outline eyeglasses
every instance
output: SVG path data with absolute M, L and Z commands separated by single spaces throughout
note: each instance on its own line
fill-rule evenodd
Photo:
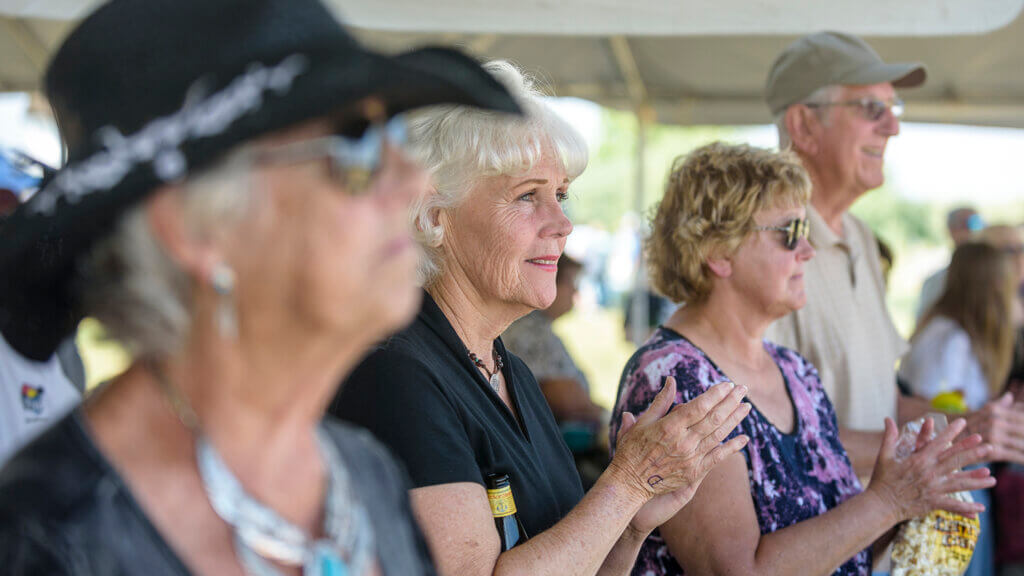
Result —
M 801 219 L 794 219 L 784 226 L 760 226 L 753 228 L 758 231 L 777 231 L 786 232 L 786 236 L 782 246 L 789 250 L 795 250 L 801 238 L 807 238 L 809 234 L 809 221 L 805 218 Z
M 291 143 L 254 152 L 254 161 L 261 163 L 296 163 L 325 158 L 329 160 L 331 178 L 346 188 L 350 195 L 357 196 L 368 192 L 375 177 L 383 168 L 386 145 L 402 148 L 407 141 L 407 123 L 404 116 L 396 115 L 389 120 L 371 123 L 359 138 L 334 135 Z
M 885 101 L 874 98 L 865 97 L 858 99 L 846 101 L 830 102 L 809 102 L 803 103 L 810 108 L 821 108 L 833 106 L 856 107 L 863 116 L 872 121 L 879 121 L 888 109 L 892 114 L 895 118 L 901 117 L 904 112 L 904 101 L 898 97 L 888 101 Z

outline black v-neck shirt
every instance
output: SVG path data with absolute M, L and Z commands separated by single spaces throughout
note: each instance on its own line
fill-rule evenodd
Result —
M 498 338 L 494 345 L 504 361 L 503 375 L 518 416 L 518 421 L 469 358 L 468 351 L 434 300 L 425 292 L 422 308 L 413 324 L 372 351 L 343 384 L 329 413 L 367 428 L 404 462 L 416 487 L 462 482 L 484 484 L 487 473 L 509 473 L 519 516 L 528 535 L 535 535 L 549 528 L 567 514 L 582 498 L 583 490 L 571 454 L 562 439 L 556 423 L 532 373 L 519 358 L 509 353 Z

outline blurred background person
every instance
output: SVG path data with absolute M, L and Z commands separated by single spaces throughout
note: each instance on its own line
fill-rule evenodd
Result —
M 642 345 L 661 324 L 671 316 L 675 309 L 675 305 L 667 298 L 650 289 L 644 289 L 646 300 L 646 306 L 642 307 L 635 306 L 633 293 L 628 293 L 623 303 L 624 311 L 623 327 L 625 339 L 637 346 Z M 639 331 L 634 321 L 635 312 L 639 308 L 646 310 L 646 320 L 639 324 Z
M 984 222 L 974 208 L 968 207 L 960 207 L 949 212 L 946 220 L 947 230 L 952 241 L 954 250 L 969 240 L 973 234 L 984 228 Z M 943 291 L 947 268 L 942 268 L 931 275 L 923 283 L 917 309 L 917 318 L 919 323 L 923 316 L 939 298 Z
M 14 351 L 0 333 L 0 466 L 19 448 L 37 436 L 60 419 L 80 401 L 85 389 L 85 371 L 72 334 L 64 340 L 53 355 L 41 361 L 31 360 Z M 29 165 L 35 161 L 14 150 L 0 149 L 0 230 L 4 221 L 20 204 L 20 199 L 26 197 L 39 186 L 43 174 L 32 174 Z
M 632 569 L 640 545 L 650 530 L 684 506 L 709 469 L 742 446 L 745 436 L 720 444 L 746 413 L 738 391 L 718 389 L 666 415 L 676 389 L 669 379 L 658 399 L 634 414 L 625 415 L 616 457 L 585 496 L 571 456 L 539 386 L 526 364 L 507 350 L 500 335 L 518 319 L 555 301 L 557 265 L 572 227 L 562 208 L 570 185 L 586 166 L 588 152 L 579 134 L 552 111 L 522 72 L 500 60 L 485 66 L 509 88 L 527 112 L 527 118 L 512 120 L 462 107 L 437 107 L 421 113 L 410 125 L 410 142 L 431 175 L 430 189 L 414 212 L 419 239 L 426 254 L 419 272 L 425 291 L 419 315 L 410 327 L 383 342 L 354 371 L 342 387 L 330 412 L 371 430 L 404 461 L 415 485 L 410 498 L 442 574 L 465 576 L 492 574 L 626 574 Z M 518 516 L 529 539 L 505 551 L 494 521 L 484 480 L 491 474 L 508 474 Z
M 944 288 L 938 299 L 924 315 L 911 340 L 911 349 L 901 362 L 899 374 L 912 393 L 947 411 L 979 411 L 986 403 L 1003 395 L 1012 360 L 1015 332 L 1013 321 L 1018 276 L 1013 262 L 1004 252 L 990 245 L 974 242 L 959 244 L 944 277 Z M 967 574 L 971 576 L 990 576 L 995 574 L 993 525 L 990 512 L 979 514 L 980 533 Z M 990 506 L 991 498 L 988 490 L 978 490 L 971 493 L 975 501 Z
M 553 322 L 572 310 L 577 292 L 577 279 L 583 268 L 580 262 L 564 254 L 559 259 L 555 282 L 557 294 L 548 308 L 533 311 L 512 323 L 501 337 L 507 349 L 525 362 L 536 379 L 561 431 L 563 439 L 572 452 L 584 490 L 588 490 L 596 481 L 607 465 L 609 458 L 607 431 L 605 424 L 608 420 L 608 412 L 591 400 L 589 382 L 569 353 L 562 340 L 553 330 Z
M 796 154 L 714 143 L 676 160 L 653 222 L 648 257 L 653 286 L 682 305 L 636 353 L 624 369 L 613 418 L 649 403 L 661 379 L 672 376 L 678 383 L 677 403 L 686 403 L 708 390 L 733 385 L 747 389 L 753 409 L 736 430 L 751 438 L 747 446 L 711 471 L 691 502 L 647 539 L 633 572 L 637 576 L 672 574 L 869 575 L 872 568 L 871 546 L 886 544 L 894 525 L 939 507 L 970 515 L 984 509 L 980 504 L 958 502 L 948 495 L 962 489 L 988 487 L 994 483 L 986 468 L 969 473 L 953 473 L 961 464 L 982 460 L 992 450 L 975 434 L 947 449 L 947 445 L 966 425 L 960 419 L 912 458 L 899 463 L 893 458 L 898 431 L 892 419 L 885 419 L 885 437 L 867 491 L 862 489 L 841 442 L 835 413 L 813 365 L 797 353 L 767 341 L 763 335 L 773 321 L 805 305 L 804 269 L 816 252 L 807 239 L 807 205 L 812 183 Z
M 943 290 L 938 299 L 924 315 L 911 340 L 911 349 L 900 365 L 900 374 L 915 394 L 930 401 L 941 393 L 956 392 L 962 396 L 964 409 L 977 410 L 1002 392 L 1011 366 L 1015 327 L 1011 319 L 1014 313 L 1018 278 L 1016 269 L 1009 257 L 999 249 L 985 243 L 965 243 L 956 249 L 947 272 Z
M 996 529 L 996 559 L 1002 576 L 1024 576 L 1024 466 L 1014 463 L 995 467 L 998 485 L 993 490 L 993 505 Z M 1024 230 L 1019 226 L 999 224 L 987 227 L 979 234 L 979 240 L 990 244 L 1007 256 L 1017 277 L 1016 297 L 1013 302 L 1014 310 L 1011 317 L 1016 332 L 1012 362 L 1004 389 L 1019 399 L 1024 391 L 1024 311 Z
M 407 222 L 410 203 L 426 186 L 426 175 L 399 151 L 405 129 L 400 111 L 447 101 L 517 112 L 510 95 L 473 61 L 452 50 L 430 49 L 389 57 L 363 50 L 317 0 L 114 0 L 98 8 L 69 35 L 48 68 L 45 85 L 69 151 L 69 164 L 7 220 L 0 234 L 0 327 L 11 346 L 30 359 L 47 359 L 82 314 L 94 315 L 134 358 L 130 367 L 15 456 L 0 472 L 0 566 L 10 574 L 262 574 L 416 575 L 434 573 L 425 543 L 414 523 L 401 470 L 365 431 L 321 418 L 342 377 L 373 343 L 409 321 L 420 299 L 414 282 L 418 254 Z

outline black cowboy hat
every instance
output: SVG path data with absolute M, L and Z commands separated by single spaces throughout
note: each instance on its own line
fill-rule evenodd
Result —
M 48 358 L 81 318 L 72 289 L 76 260 L 112 229 L 121 214 L 162 184 L 177 181 L 207 165 L 238 144 L 270 132 L 330 114 L 373 94 L 384 102 L 390 115 L 421 106 L 443 103 L 461 104 L 510 113 L 522 112 L 505 88 L 471 59 L 451 49 L 427 48 L 391 57 L 363 49 L 318 0 L 113 0 L 98 8 L 71 33 L 47 68 L 46 89 L 68 148 L 69 162 L 34 196 L 9 217 L 0 231 L 0 330 L 15 350 L 36 361 Z

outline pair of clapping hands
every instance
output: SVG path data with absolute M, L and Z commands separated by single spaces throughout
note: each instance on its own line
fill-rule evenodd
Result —
M 714 386 L 690 402 L 673 406 L 676 395 L 676 381 L 670 376 L 646 411 L 638 417 L 628 412 L 623 414 L 615 456 L 608 467 L 626 479 L 626 484 L 644 504 L 631 523 L 632 529 L 646 534 L 669 519 L 691 500 L 700 484 L 712 468 L 743 448 L 750 438 L 739 434 L 726 442 L 722 442 L 749 413 L 752 405 L 743 401 L 747 387 L 724 383 Z M 952 498 L 953 493 L 991 487 L 996 483 L 987 468 L 962 469 L 992 458 L 992 444 L 984 444 L 980 434 L 972 433 L 954 441 L 968 427 L 965 420 L 957 419 L 933 438 L 934 424 L 929 418 L 921 428 L 913 455 L 897 460 L 895 452 L 898 430 L 894 422 L 887 418 L 884 439 L 868 489 L 884 503 L 895 523 L 940 509 L 971 516 L 984 510 L 984 505 Z

